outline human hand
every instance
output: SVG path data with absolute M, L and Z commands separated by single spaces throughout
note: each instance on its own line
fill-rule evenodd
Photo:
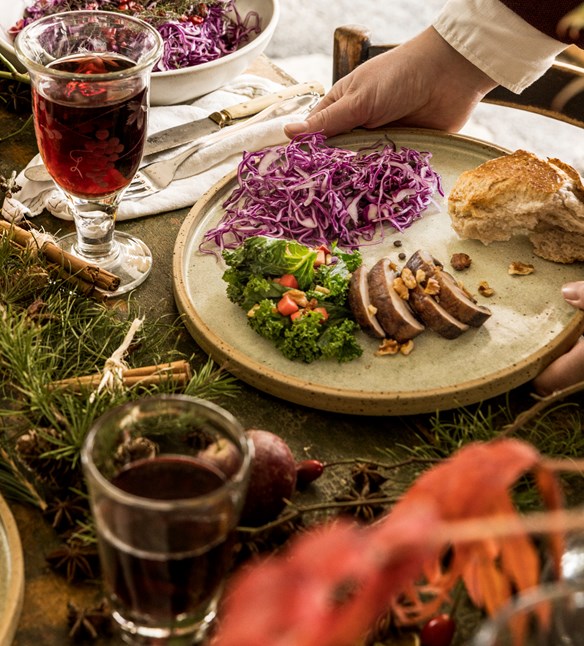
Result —
M 575 346 L 565 354 L 554 361 L 534 379 L 533 386 L 536 392 L 541 395 L 548 395 L 557 390 L 565 388 L 578 382 L 584 380 L 584 338 L 580 337 Z M 584 311 L 584 281 L 569 283 L 563 286 L 562 291 L 565 300 L 573 306 Z
M 394 124 L 433 128 L 449 131 L 457 131 L 465 124 L 475 106 L 497 84 L 450 46 L 431 26 L 410 41 L 367 61 L 337 82 L 311 113 L 305 122 L 290 124 L 284 129 L 289 137 L 305 132 L 322 132 L 326 137 L 348 131 L 359 126 L 371 128 Z

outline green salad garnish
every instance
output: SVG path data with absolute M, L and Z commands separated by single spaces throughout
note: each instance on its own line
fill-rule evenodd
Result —
M 335 359 L 342 363 L 361 356 L 362 350 L 354 335 L 360 327 L 354 320 L 347 303 L 351 273 L 362 263 L 359 251 L 343 252 L 335 246 L 311 248 L 297 242 L 261 236 L 247 238 L 238 248 L 223 251 L 223 257 L 229 268 L 222 275 L 227 284 L 227 295 L 232 302 L 241 306 L 248 316 L 248 322 L 257 333 L 269 340 L 289 359 L 310 363 L 319 359 Z

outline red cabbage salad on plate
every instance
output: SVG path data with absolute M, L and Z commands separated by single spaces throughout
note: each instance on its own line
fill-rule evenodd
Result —
M 141 18 L 155 27 L 164 39 L 164 53 L 153 71 L 164 71 L 191 67 L 218 59 L 233 52 L 248 42 L 252 34 L 259 34 L 262 28 L 260 15 L 252 10 L 243 16 L 237 11 L 236 0 L 212 0 L 207 2 L 176 0 L 145 0 L 141 2 L 134 0 L 36 0 L 25 9 L 23 16 L 8 32 L 14 37 L 26 25 L 44 16 L 65 11 L 78 10 L 100 10 L 117 12 Z
M 389 141 L 355 151 L 329 146 L 321 133 L 298 135 L 286 144 L 244 154 L 237 170 L 237 187 L 223 205 L 225 213 L 218 225 L 206 232 L 202 250 L 234 248 L 250 236 L 259 235 L 292 239 L 310 246 L 335 244 L 347 250 L 353 250 L 381 235 L 387 225 L 396 231 L 405 231 L 433 203 L 435 194 L 444 195 L 440 177 L 430 165 L 431 153 L 404 147 L 399 148 Z

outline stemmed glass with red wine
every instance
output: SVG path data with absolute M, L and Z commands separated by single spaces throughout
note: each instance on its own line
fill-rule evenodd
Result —
M 128 234 L 115 231 L 116 212 L 124 191 L 139 168 L 146 136 L 150 74 L 162 51 L 162 39 L 155 29 L 143 21 L 126 15 L 102 11 L 70 11 L 47 16 L 29 24 L 20 32 L 15 42 L 15 51 L 29 73 L 31 80 L 35 129 L 40 153 L 48 172 L 67 197 L 77 231 L 60 239 L 59 244 L 65 250 L 91 263 L 97 264 L 121 277 L 121 284 L 116 294 L 128 292 L 145 280 L 152 266 L 152 253 L 142 241 Z

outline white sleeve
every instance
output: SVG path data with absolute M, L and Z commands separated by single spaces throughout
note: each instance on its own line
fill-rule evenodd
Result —
M 540 77 L 553 64 L 555 57 L 568 46 L 544 34 L 529 24 L 498 0 L 447 0 L 433 26 L 450 45 L 497 83 L 518 94 Z

